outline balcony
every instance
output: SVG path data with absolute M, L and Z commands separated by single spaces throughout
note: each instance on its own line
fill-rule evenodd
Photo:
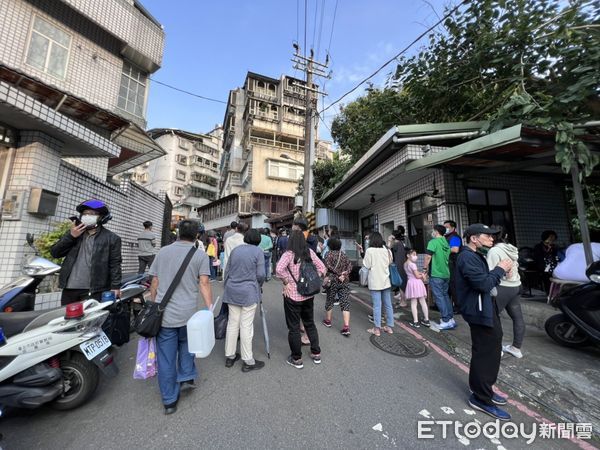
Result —
M 265 101 L 272 103 L 278 103 L 278 98 L 275 92 L 270 91 L 266 90 L 246 90 L 249 97 L 260 100 Z
M 253 136 L 250 136 L 250 142 L 259 145 L 275 147 L 287 150 L 296 151 L 303 151 L 304 149 L 303 145 L 299 145 L 290 143 L 283 142 L 278 140 L 267 139 Z

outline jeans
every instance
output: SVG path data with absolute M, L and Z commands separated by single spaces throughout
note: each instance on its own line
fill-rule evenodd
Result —
M 498 295 L 496 299 L 496 303 L 498 308 L 498 313 L 501 313 L 504 308 L 513 322 L 513 346 L 520 349 L 522 345 L 525 332 L 525 325 L 520 302 L 520 286 L 514 287 L 502 286 L 498 286 Z
M 382 301 L 385 309 L 386 315 L 386 325 L 393 328 L 394 324 L 393 309 L 391 299 L 391 287 L 383 290 L 370 290 L 371 295 L 373 304 L 373 315 L 374 325 L 377 329 L 381 327 Z
M 212 263 L 216 260 L 215 259 L 214 257 L 209 257 L 210 271 L 210 279 L 212 280 L 216 280 L 217 276 L 217 267 Z
M 294 360 L 298 360 L 302 358 L 300 323 L 302 321 L 309 340 L 312 354 L 320 354 L 318 331 L 314 322 L 314 297 L 303 301 L 294 301 L 284 296 L 284 309 L 287 327 L 288 327 L 288 339 L 291 351 L 291 355 Z
M 447 322 L 453 318 L 453 310 L 452 305 L 448 291 L 449 291 L 449 279 L 431 277 L 429 282 L 434 300 L 440 312 L 442 321 Z
M 496 382 L 500 366 L 503 333 L 501 324 L 498 315 L 494 311 L 493 320 L 493 327 L 489 327 L 475 324 L 469 324 L 471 333 L 472 345 L 472 355 L 470 364 L 469 379 L 469 386 L 475 397 L 480 401 L 488 405 L 493 405 L 492 400 L 493 392 L 492 387 Z
M 158 381 L 163 403 L 165 405 L 170 405 L 178 400 L 181 382 L 197 379 L 197 373 L 194 360 L 195 356 L 188 351 L 187 334 L 187 326 L 175 328 L 169 328 L 161 327 L 156 339 L 157 349 Z
M 265 278 L 266 280 L 270 280 L 271 276 L 271 252 L 269 251 L 270 252 L 265 251 L 264 254 L 265 274 Z
M 254 320 L 257 304 L 243 307 L 238 305 L 228 304 L 229 316 L 225 341 L 225 356 L 228 358 L 235 358 L 238 336 L 240 339 L 240 345 L 241 357 L 244 362 L 249 365 L 254 365 L 255 361 L 253 357 L 252 344 L 254 329 Z

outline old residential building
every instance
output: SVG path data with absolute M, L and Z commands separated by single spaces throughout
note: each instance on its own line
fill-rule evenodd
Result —
M 166 200 L 126 180 L 120 186 L 111 181 L 112 176 L 163 155 L 165 151 L 144 132 L 149 75 L 159 69 L 162 61 L 164 38 L 162 26 L 135 0 L 110 0 L 96 1 L 74 0 L 12 0 L 2 4 L 0 18 L 0 194 L 3 201 L 0 225 L 0 263 L 3 269 L 0 275 L 0 285 L 17 276 L 24 257 L 30 255 L 23 245 L 27 233 L 41 234 L 74 214 L 75 206 L 83 200 L 94 197 L 107 201 L 115 218 L 107 225 L 123 238 L 124 271 L 133 271 L 136 266 L 136 235 L 138 228 L 132 222 L 132 212 L 140 221 L 151 220 L 156 224 L 156 231 L 161 232 Z
M 158 142 L 166 152 L 164 156 L 147 163 L 134 169 L 132 176 L 133 180 L 155 193 L 167 193 L 174 203 L 173 208 L 173 221 L 196 216 L 196 209 L 209 203 L 218 197 L 222 146 L 222 128 L 219 126 L 207 134 L 198 134 L 176 129 L 153 129 L 149 131 L 149 135 Z
M 273 215 L 286 213 L 294 208 L 298 182 L 304 173 L 305 90 L 303 81 L 287 76 L 276 79 L 254 73 L 248 72 L 243 86 L 230 92 L 224 120 L 224 134 L 220 192 L 220 198 L 229 198 L 233 194 L 237 194 L 238 210 L 241 217 L 253 217 L 252 226 L 264 226 L 264 219 Z M 211 209 L 210 205 L 198 211 L 207 228 L 219 228 L 225 217 L 222 213 L 210 213 L 205 219 L 201 215 Z M 316 140 L 316 159 L 331 158 L 331 143 Z

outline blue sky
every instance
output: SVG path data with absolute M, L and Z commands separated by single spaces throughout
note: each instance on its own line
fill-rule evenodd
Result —
M 304 0 L 142 0 L 143 5 L 165 27 L 166 39 L 162 68 L 151 76 L 157 80 L 202 95 L 226 101 L 229 90 L 242 86 L 247 70 L 278 78 L 283 73 L 302 77 L 301 72 L 295 72 L 290 61 L 293 52 L 292 43 L 298 36 L 297 8 L 300 7 L 299 34 L 301 47 L 304 40 Z M 443 0 L 369 0 L 339 0 L 330 51 L 333 77 L 324 84 L 329 96 L 325 99 L 325 105 L 336 99 L 394 55 L 437 20 L 436 14 L 443 15 Z M 161 127 L 178 128 L 196 132 L 207 132 L 223 120 L 225 105 L 201 100 L 151 82 L 147 115 L 149 128 Z M 320 59 L 323 60 L 331 32 L 336 0 L 308 0 L 308 48 L 314 42 L 315 51 L 320 46 Z M 379 86 L 393 66 L 389 65 L 374 81 Z M 320 123 L 321 138 L 330 139 L 329 131 Z M 336 111 L 333 107 L 326 114 L 326 120 L 329 124 Z M 322 9 L 323 21 L 320 45 L 318 40 Z M 315 6 L 318 2 L 317 26 L 314 32 Z M 364 92 L 362 88 L 349 99 Z M 418 51 L 418 44 L 408 54 Z M 427 40 L 423 39 L 419 45 L 424 45 Z

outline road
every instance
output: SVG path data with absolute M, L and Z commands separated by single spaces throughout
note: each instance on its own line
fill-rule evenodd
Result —
M 200 375 L 197 390 L 182 394 L 177 414 L 164 416 L 156 379 L 141 381 L 132 378 L 136 348 L 135 339 L 118 350 L 117 359 L 121 372 L 117 378 L 103 379 L 93 399 L 81 408 L 68 412 L 59 412 L 46 408 L 30 412 L 18 412 L 0 420 L 0 428 L 4 438 L 1 444 L 4 449 L 130 449 L 198 448 L 202 449 L 315 448 L 407 448 L 508 449 L 525 447 L 525 439 L 475 437 L 471 439 L 455 437 L 453 431 L 443 440 L 441 425 L 433 428 L 434 439 L 418 439 L 417 422 L 429 416 L 437 420 L 486 423 L 492 420 L 480 412 L 475 413 L 466 403 L 467 393 L 466 375 L 461 369 L 434 351 L 422 358 L 403 358 L 383 352 L 372 345 L 366 332 L 368 307 L 357 302 L 353 304 L 351 326 L 352 334 L 348 339 L 340 334 L 341 318 L 339 310 L 334 313 L 334 327 L 330 329 L 318 324 L 323 364 L 315 365 L 305 356 L 305 369 L 299 370 L 284 363 L 289 353 L 279 282 L 273 280 L 266 284 L 264 298 L 272 344 L 270 361 L 265 357 L 260 316 L 256 315 L 254 340 L 255 358 L 267 361 L 266 367 L 258 372 L 242 373 L 240 363 L 229 369 L 224 367 L 223 341 L 218 341 L 210 357 L 197 361 Z M 568 440 L 538 439 L 530 447 L 542 449 L 581 448 Z M 535 420 L 513 407 L 509 407 L 514 422 L 529 431 Z M 325 296 L 319 295 L 316 301 L 316 319 L 321 322 Z M 214 297 L 222 290 L 222 283 L 212 283 Z M 415 339 L 406 333 L 406 339 Z

